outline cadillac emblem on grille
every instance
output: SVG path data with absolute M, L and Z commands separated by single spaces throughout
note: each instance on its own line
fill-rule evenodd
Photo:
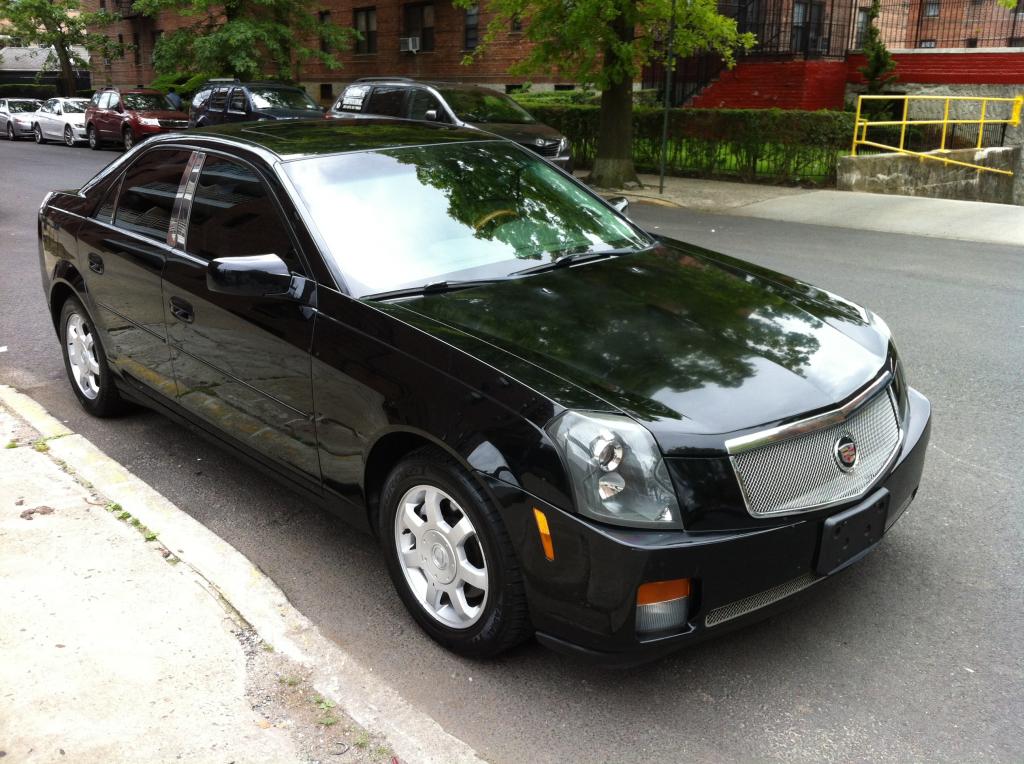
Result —
M 853 438 L 848 435 L 842 435 L 836 442 L 834 448 L 834 457 L 840 469 L 846 472 L 853 470 L 857 463 L 858 457 L 858 448 Z

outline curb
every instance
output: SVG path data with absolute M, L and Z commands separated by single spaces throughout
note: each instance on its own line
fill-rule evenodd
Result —
M 158 533 L 160 541 L 199 575 L 272 647 L 312 671 L 312 682 L 316 690 L 340 706 L 358 724 L 384 736 L 398 757 L 407 762 L 477 764 L 483 761 L 469 745 L 446 732 L 434 719 L 414 708 L 392 688 L 374 676 L 341 647 L 324 637 L 313 623 L 292 606 L 283 592 L 243 555 L 84 438 L 63 425 L 34 400 L 6 385 L 0 385 L 0 403 L 36 429 L 46 439 L 50 457 L 63 461 L 82 480 L 91 483 L 102 495 L 126 508 L 144 524 Z

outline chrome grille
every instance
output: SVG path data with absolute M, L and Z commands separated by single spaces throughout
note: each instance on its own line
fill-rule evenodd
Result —
M 763 591 L 712 610 L 705 618 L 705 627 L 713 627 L 768 606 L 788 597 L 816 583 L 821 578 L 811 573 L 807 573 L 797 578 Z
M 527 143 L 523 145 L 528 148 L 541 155 L 542 156 L 550 158 L 558 156 L 559 141 L 553 141 L 540 146 L 535 143 Z
M 802 433 L 797 426 L 795 436 L 732 454 L 730 458 L 750 514 L 756 516 L 767 516 L 811 510 L 858 498 L 866 492 L 894 458 L 901 439 L 900 429 L 889 385 L 883 390 L 851 413 L 844 420 Z M 834 455 L 837 440 L 845 435 L 852 437 L 857 446 L 857 463 L 851 471 L 841 470 Z
M 187 128 L 188 124 L 187 120 L 176 120 L 160 119 L 158 122 L 160 127 L 172 129 L 183 129 Z

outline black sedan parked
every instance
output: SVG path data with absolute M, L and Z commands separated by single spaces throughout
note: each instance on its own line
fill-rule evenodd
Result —
M 106 417 L 130 400 L 158 409 L 254 461 L 329 509 L 376 533 L 398 593 L 419 625 L 438 642 L 465 655 L 492 656 L 534 634 L 546 645 L 617 662 L 645 659 L 762 617 L 868 552 L 908 506 L 918 489 L 929 432 L 930 403 L 907 385 L 889 330 L 878 316 L 835 295 L 736 259 L 647 234 L 567 174 L 513 143 L 459 128 L 404 120 L 245 124 L 153 139 L 116 160 L 81 189 L 48 194 L 38 215 L 42 277 L 73 391 L 87 412 Z

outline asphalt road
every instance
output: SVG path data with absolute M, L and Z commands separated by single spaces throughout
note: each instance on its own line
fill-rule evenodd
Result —
M 17 386 L 227 540 L 261 567 L 319 627 L 448 729 L 494 761 L 873 760 L 1020 761 L 1024 755 L 1024 631 L 1022 446 L 1024 433 L 1024 249 L 756 220 L 634 205 L 633 218 L 651 228 L 783 270 L 866 304 L 885 317 L 894 331 L 912 383 L 933 400 L 935 421 L 925 477 L 917 501 L 874 553 L 845 574 L 812 589 L 801 608 L 640 669 L 623 672 L 585 665 L 530 644 L 494 662 L 470 662 L 445 653 L 419 632 L 394 595 L 374 542 L 293 497 L 261 474 L 156 415 L 142 412 L 114 421 L 91 420 L 80 411 L 69 389 L 39 283 L 34 216 L 45 190 L 78 185 L 117 153 L 0 142 L 0 347 L 0 381 Z

